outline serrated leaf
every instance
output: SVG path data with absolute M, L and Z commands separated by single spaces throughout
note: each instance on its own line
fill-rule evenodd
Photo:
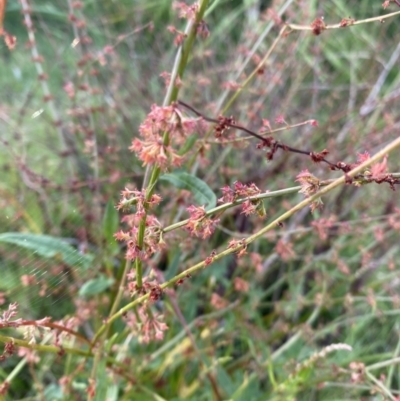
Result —
M 57 257 L 61 259 L 61 261 L 70 266 L 76 267 L 80 266 L 87 269 L 92 261 L 92 257 L 89 255 L 83 255 L 77 252 L 77 250 L 72 247 L 61 238 L 43 235 L 28 233 L 20 233 L 10 232 L 6 233 L 0 234 L 0 242 L 12 244 L 34 251 L 38 255 L 47 258 L 53 258 Z
M 217 201 L 217 197 L 208 185 L 203 181 L 195 176 L 185 172 L 173 172 L 175 173 L 165 174 L 159 178 L 170 183 L 176 187 L 180 189 L 184 189 L 190 191 L 193 195 L 197 204 L 201 206 L 205 205 L 206 209 L 210 209 L 216 206 Z
M 101 293 L 107 289 L 114 283 L 114 279 L 113 278 L 109 278 L 103 275 L 100 276 L 94 279 L 92 279 L 88 281 L 80 288 L 79 293 L 80 296 L 91 296 L 96 295 Z

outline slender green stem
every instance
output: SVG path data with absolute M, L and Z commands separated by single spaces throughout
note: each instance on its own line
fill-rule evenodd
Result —
M 179 86 L 175 85 L 176 78 L 178 77 L 182 78 L 184 73 L 193 44 L 197 34 L 197 26 L 201 21 L 208 6 L 209 0 L 201 1 L 199 10 L 194 21 L 189 21 L 185 31 L 187 36 L 182 46 L 179 47 L 175 61 L 170 83 L 163 105 L 166 106 L 177 100 L 179 90 Z M 155 185 L 161 172 L 160 167 L 153 165 L 151 174 L 149 174 L 150 167 L 146 168 L 145 179 L 143 184 L 143 188 L 147 188 L 146 193 L 146 200 L 149 200 L 154 190 Z M 145 231 L 147 215 L 147 209 L 140 222 L 139 226 L 137 246 L 142 250 L 144 246 Z M 138 289 L 142 287 L 143 281 L 142 261 L 136 258 L 135 262 L 136 270 L 136 280 Z M 163 136 L 163 141 L 164 145 L 168 145 L 169 141 L 169 133 L 165 132 Z M 146 182 L 147 178 L 150 175 L 149 183 Z
M 124 268 L 119 284 L 119 286 L 117 294 L 115 298 L 112 306 L 109 313 L 109 316 L 112 316 L 116 311 L 119 305 L 122 298 L 123 293 L 125 289 L 125 281 L 127 274 L 129 271 L 131 267 L 131 261 L 126 259 L 125 263 Z
M 224 211 L 241 204 L 248 200 L 252 201 L 256 201 L 265 199 L 289 194 L 297 192 L 301 189 L 301 186 L 293 187 L 281 190 L 259 194 L 245 198 L 238 199 L 232 202 L 229 202 L 206 211 L 205 216 L 209 216 Z M 163 229 L 163 233 L 169 232 L 181 227 L 185 226 L 189 221 L 189 219 L 183 220 L 168 226 Z
M 87 357 L 92 355 L 92 353 L 88 351 L 83 351 L 75 348 L 63 347 L 59 347 L 50 345 L 36 344 L 31 344 L 27 341 L 18 339 L 12 337 L 0 335 L 0 342 L 5 343 L 12 343 L 18 346 L 34 350 L 53 353 L 68 353 Z
M 376 363 L 372 365 L 366 367 L 366 370 L 370 371 L 372 370 L 381 369 L 385 367 L 396 365 L 399 365 L 400 363 L 400 357 L 395 357 L 397 358 L 393 358 L 386 361 Z
M 232 96 L 228 101 L 223 109 L 222 108 L 221 114 L 224 114 L 232 105 L 238 97 L 247 86 L 258 73 L 259 71 L 264 65 L 269 58 L 283 36 L 288 26 L 284 26 L 280 31 L 279 34 L 274 41 L 263 58 L 246 79 L 240 86 L 240 87 Z
M 382 393 L 386 395 L 389 399 L 394 401 L 398 398 L 397 397 L 395 398 L 389 389 L 379 380 L 367 370 L 366 369 L 365 374 L 368 378 L 368 379 L 374 383 L 376 387 L 380 389 Z

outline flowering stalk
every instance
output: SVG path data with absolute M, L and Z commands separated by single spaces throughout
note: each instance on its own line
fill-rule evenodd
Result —
M 214 214 L 220 213 L 231 208 L 242 204 L 247 201 L 259 201 L 264 199 L 276 197 L 289 194 L 298 192 L 301 188 L 301 186 L 295 186 L 297 187 L 286 188 L 286 189 L 263 193 L 245 198 L 238 199 L 231 202 L 227 202 L 223 204 L 208 210 L 205 212 L 205 216 L 210 216 Z M 163 233 L 170 232 L 181 227 L 186 226 L 190 219 L 183 220 L 163 228 Z M 320 185 L 328 185 L 329 181 L 325 181 Z
M 187 28 L 188 34 L 184 42 L 180 47 L 178 51 L 169 87 L 163 103 L 166 106 L 177 100 L 179 89 L 175 82 L 176 78 L 178 77 L 182 78 L 188 61 L 188 57 L 192 48 L 197 32 L 197 27 L 203 17 L 209 2 L 208 0 L 202 0 L 194 21 L 189 21 Z M 160 175 L 161 169 L 157 164 L 154 164 L 150 175 L 149 181 L 147 185 L 146 178 L 148 177 L 149 167 L 147 168 L 142 189 L 146 188 L 146 193 L 145 197 L 146 201 L 149 201 L 153 193 L 155 185 Z M 145 208 L 145 212 L 139 224 L 138 237 L 137 245 L 139 249 L 143 249 L 145 230 L 146 226 L 147 208 Z M 137 257 L 135 262 L 136 270 L 136 277 L 137 287 L 141 288 L 143 284 L 142 277 L 142 261 Z M 168 131 L 165 131 L 162 140 L 164 147 L 168 145 L 170 140 Z

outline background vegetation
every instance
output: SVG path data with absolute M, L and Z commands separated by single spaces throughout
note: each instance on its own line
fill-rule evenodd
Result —
M 18 40 L 13 51 L 1 45 L 0 82 L 3 97 L 0 103 L 0 285 L 4 312 L 12 302 L 18 302 L 18 316 L 26 323 L 8 327 L 4 314 L 0 340 L 7 346 L 0 367 L 3 398 L 9 400 L 134 400 L 400 400 L 399 275 L 399 199 L 387 184 L 341 185 L 322 198 L 324 206 L 311 213 L 308 205 L 248 245 L 243 258 L 231 253 L 191 275 L 186 275 L 149 306 L 149 313 L 165 322 L 159 341 L 144 341 L 145 318 L 137 304 L 97 337 L 106 319 L 139 296 L 126 291 L 119 300 L 126 273 L 125 246 L 114 239 L 125 211 L 115 209 L 124 188 L 141 189 L 146 167 L 129 149 L 153 103 L 161 106 L 167 90 L 163 72 L 171 73 L 178 49 L 169 25 L 183 32 L 187 23 L 169 1 L 113 1 L 55 2 L 35 0 L 8 3 L 3 27 Z M 257 133 L 267 119 L 272 128 L 286 128 L 274 134 L 276 139 L 299 150 L 319 152 L 327 148 L 331 162 L 355 163 L 363 152 L 373 155 L 398 137 L 400 124 L 398 16 L 349 27 L 324 31 L 319 36 L 306 29 L 279 34 L 284 22 L 308 27 L 319 16 L 328 24 L 338 24 L 344 17 L 361 20 L 400 11 L 395 1 L 384 10 L 380 1 L 287 1 L 211 0 L 203 18 L 211 35 L 194 41 L 178 97 L 208 117 L 233 116 L 238 123 Z M 196 131 L 178 150 L 187 157 L 181 167 L 163 172 L 155 190 L 163 200 L 154 211 L 163 228 L 188 218 L 188 206 L 222 197 L 221 188 L 240 182 L 275 194 L 264 201 L 266 217 L 246 216 L 239 205 L 223 212 L 211 238 L 197 238 L 181 228 L 164 233 L 166 247 L 143 264 L 144 275 L 162 284 L 211 255 L 226 250 L 230 241 L 248 238 L 304 199 L 295 177 L 306 169 L 321 180 L 339 179 L 344 173 L 313 162 L 307 156 L 279 150 L 270 161 L 256 140 L 236 130 L 228 130 L 226 142 Z M 398 172 L 397 149 L 388 157 L 388 172 Z M 176 182 L 182 171 L 190 175 L 187 184 Z M 37 324 L 48 315 L 53 323 Z M 13 336 L 15 349 L 7 352 L 10 343 Z M 255 68 L 259 72 L 244 85 Z M 262 68 L 255 67 L 268 54 Z M 89 342 L 101 339 L 93 349 Z

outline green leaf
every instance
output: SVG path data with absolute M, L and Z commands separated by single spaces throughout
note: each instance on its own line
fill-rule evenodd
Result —
M 61 238 L 44 235 L 25 233 L 20 233 L 10 232 L 6 233 L 0 234 L 0 242 L 12 244 L 34 251 L 35 254 L 47 258 L 58 258 L 66 264 L 73 267 L 80 266 L 86 269 L 89 267 L 93 259 L 91 255 L 82 255 L 80 253 Z
M 173 172 L 175 173 L 165 174 L 159 179 L 170 183 L 174 186 L 180 189 L 184 189 L 190 191 L 194 196 L 196 202 L 200 205 L 205 205 L 207 210 L 212 208 L 216 206 L 217 201 L 217 197 L 208 185 L 203 181 L 195 176 L 185 172 Z
M 114 278 L 109 278 L 103 275 L 100 276 L 94 279 L 92 279 L 87 282 L 80 288 L 79 293 L 80 296 L 91 296 L 96 295 L 101 293 L 111 286 L 114 282 Z
M 119 222 L 119 216 L 117 211 L 114 206 L 113 202 L 109 201 L 106 206 L 102 224 L 103 230 L 103 234 L 108 244 L 112 243 L 116 243 L 114 236 L 115 232 L 118 230 Z

